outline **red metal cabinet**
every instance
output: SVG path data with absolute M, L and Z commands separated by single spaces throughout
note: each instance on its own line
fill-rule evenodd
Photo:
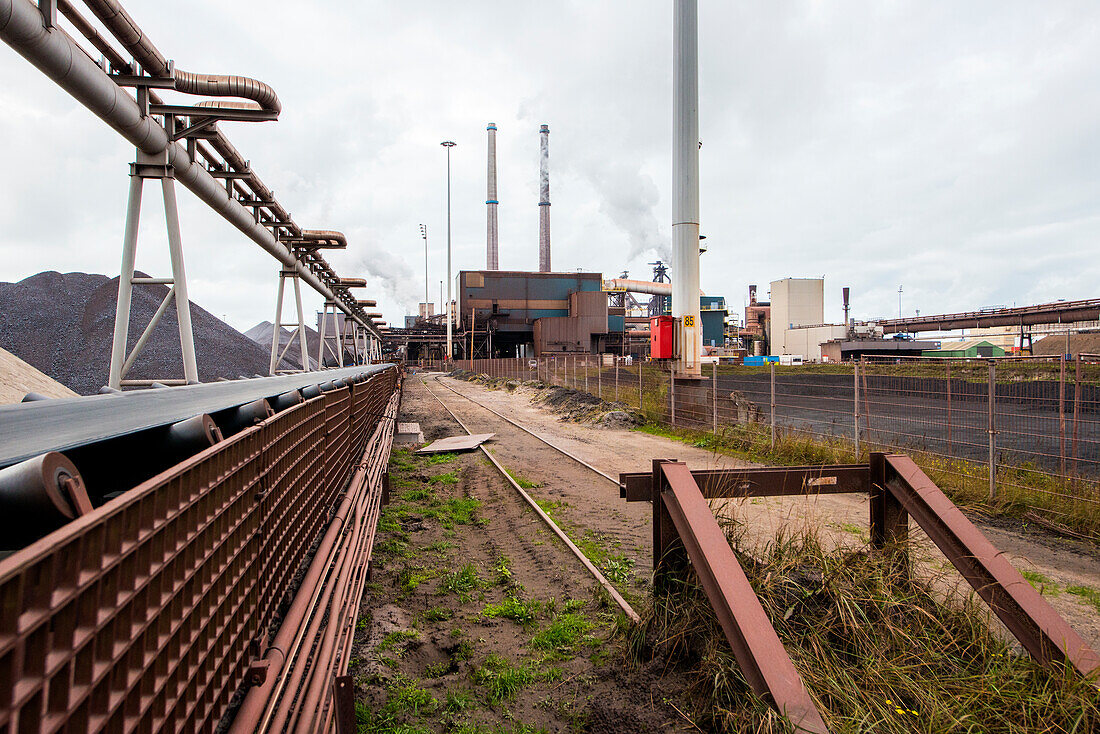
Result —
M 651 319 L 650 329 L 651 343 L 650 356 L 654 359 L 670 359 L 674 357 L 674 346 L 675 320 L 672 316 L 662 315 Z

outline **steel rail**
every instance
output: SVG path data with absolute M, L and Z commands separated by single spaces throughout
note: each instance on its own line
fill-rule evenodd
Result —
M 206 204 L 289 269 L 293 270 L 315 290 L 327 299 L 335 302 L 347 316 L 381 339 L 381 335 L 374 323 L 362 315 L 362 310 L 342 292 L 332 289 L 267 229 L 205 168 L 192 158 L 185 147 L 170 139 L 168 132 L 150 116 L 145 114 L 136 100 L 113 80 L 75 41 L 59 28 L 45 28 L 39 8 L 28 0 L 0 0 L 0 38 L 143 153 L 153 156 L 163 156 L 179 181 Z M 156 47 L 145 48 L 146 39 L 128 15 L 118 21 L 132 27 L 136 36 L 131 44 L 140 51 L 134 54 L 147 70 L 156 68 Z M 111 2 L 104 2 L 104 12 L 111 12 Z
M 621 482 L 616 478 L 596 468 L 582 459 L 556 445 L 537 433 L 478 401 L 464 394 L 441 382 L 437 378 L 436 383 L 476 404 L 523 431 L 550 447 L 618 486 Z
M 632 622 L 636 624 L 640 623 L 640 617 L 631 606 L 599 570 L 548 515 L 542 509 L 537 503 L 515 480 L 500 463 L 482 444 L 479 448 L 512 487 L 543 521 L 563 542 L 608 593 Z M 463 421 L 427 386 L 427 381 L 420 379 L 426 389 L 468 434 L 473 434 Z
M 655 462 L 654 479 L 660 486 L 654 486 L 654 510 L 664 509 L 678 535 L 738 662 L 745 679 L 757 694 L 771 699 L 778 710 L 800 731 L 816 734 L 826 734 L 829 730 L 735 555 L 724 532 L 718 524 L 709 504 L 685 464 L 678 462 Z M 663 519 L 654 528 L 655 533 L 667 534 Z
M 131 392 L 121 395 L 114 394 L 55 399 L 0 406 L 0 466 L 5 466 L 51 451 L 62 451 L 174 423 L 202 413 L 213 413 L 296 390 L 340 380 L 352 381 L 381 373 L 394 365 L 382 364 L 236 381 L 219 382 Z

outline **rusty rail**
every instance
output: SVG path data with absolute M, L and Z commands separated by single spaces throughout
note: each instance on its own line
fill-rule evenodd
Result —
M 872 453 L 869 464 L 689 471 L 684 463 L 655 459 L 651 473 L 620 473 L 620 496 L 628 501 L 652 501 L 655 587 L 660 594 L 674 577 L 686 573 L 689 560 L 710 602 L 747 682 L 757 694 L 772 702 L 800 730 L 810 732 L 828 731 L 712 512 L 707 500 L 719 498 L 806 495 L 824 493 L 866 493 L 869 497 L 870 546 L 908 572 L 908 519 L 914 519 L 1035 660 L 1048 669 L 1069 666 L 1086 678 L 1100 672 L 1100 657 L 939 489 L 908 456 Z
M 291 625 L 290 611 L 305 605 L 326 618 L 315 639 L 304 639 L 290 671 L 303 670 L 304 696 L 296 690 L 259 708 L 286 710 L 299 730 L 314 731 L 332 718 L 333 676 L 345 670 L 357 606 L 361 597 L 397 408 L 398 373 L 390 368 L 360 382 L 330 390 L 244 430 L 169 469 L 0 562 L 0 731 L 211 731 L 226 714 L 233 694 L 247 683 L 264 683 L 284 675 L 284 668 L 257 656 Z M 295 590 L 293 581 L 319 535 L 333 535 L 333 561 Z M 336 504 L 352 504 L 346 520 L 334 533 Z M 330 603 L 307 603 L 326 595 L 333 597 Z

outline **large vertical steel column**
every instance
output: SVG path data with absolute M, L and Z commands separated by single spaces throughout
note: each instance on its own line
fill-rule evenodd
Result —
M 127 341 L 133 288 L 132 279 L 134 274 L 137 242 L 143 186 L 143 179 L 135 172 L 131 173 L 120 275 L 116 309 L 116 314 L 109 371 L 108 386 L 114 389 L 121 389 L 121 370 L 126 357 Z
M 675 373 L 687 376 L 701 376 L 701 336 L 699 286 L 699 210 L 697 0 L 674 0 L 674 67 L 673 182 L 674 193 L 672 275 L 672 314 L 677 320 L 679 331 L 679 354 L 674 364 Z
M 310 371 L 309 361 L 304 318 L 300 287 L 300 280 L 298 276 L 294 274 L 293 281 L 294 291 L 298 321 L 298 334 L 300 350 L 302 370 L 306 372 Z
M 540 190 L 539 213 L 539 272 L 551 272 L 550 229 L 550 205 L 548 159 L 548 140 L 549 130 L 548 125 L 544 124 L 540 127 Z
M 284 296 L 285 280 L 283 273 L 280 273 L 277 296 L 277 301 L 275 318 L 273 324 L 272 342 L 270 356 L 269 375 L 275 375 L 277 365 L 280 360 L 279 349 L 280 345 L 281 323 L 281 316 Z
M 323 306 L 322 316 L 320 321 L 318 330 L 319 334 L 317 364 L 318 369 L 323 369 L 324 365 L 324 355 L 326 336 L 326 328 L 328 317 L 328 311 L 330 302 L 326 300 Z
M 190 384 L 198 384 L 197 364 L 190 313 L 190 309 L 182 247 L 182 242 L 173 177 L 166 174 L 161 180 L 171 263 L 173 275 L 175 298 L 185 380 Z
M 495 123 L 489 123 L 487 127 L 488 143 L 487 166 L 487 270 L 499 270 L 498 227 L 498 213 L 496 161 L 496 134 L 497 128 Z

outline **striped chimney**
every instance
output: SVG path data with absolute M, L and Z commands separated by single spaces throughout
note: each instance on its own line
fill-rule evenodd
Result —
M 487 127 L 488 141 L 487 184 L 487 270 L 499 270 L 498 227 L 498 212 L 496 162 L 496 134 L 497 128 L 495 123 L 490 122 Z
M 540 181 L 539 224 L 539 272 L 551 272 L 550 237 L 550 205 L 548 159 L 548 142 L 549 130 L 548 125 L 542 124 L 540 130 Z

